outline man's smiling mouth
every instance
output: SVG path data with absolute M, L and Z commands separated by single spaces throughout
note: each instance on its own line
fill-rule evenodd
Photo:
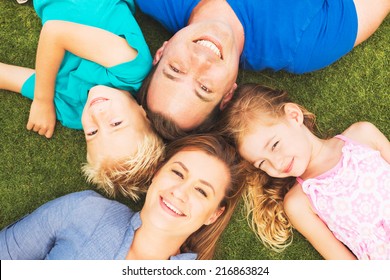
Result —
M 209 49 L 221 59 L 223 59 L 222 53 L 219 47 L 213 42 L 209 40 L 205 39 L 202 39 L 194 41 L 195 43 L 200 45 Z

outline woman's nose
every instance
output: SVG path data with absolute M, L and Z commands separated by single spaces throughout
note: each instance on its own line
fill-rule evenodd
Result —
M 187 182 L 183 182 L 173 187 L 171 192 L 174 197 L 184 202 L 186 202 L 188 199 L 189 192 L 191 185 L 191 183 Z

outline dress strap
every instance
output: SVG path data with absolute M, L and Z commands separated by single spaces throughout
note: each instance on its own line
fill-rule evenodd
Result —
M 350 141 L 349 138 L 348 138 L 341 134 L 339 134 L 335 136 L 334 137 L 344 141 L 345 142 L 349 142 Z
M 296 179 L 299 184 L 302 185 L 304 181 L 301 177 L 297 177 Z

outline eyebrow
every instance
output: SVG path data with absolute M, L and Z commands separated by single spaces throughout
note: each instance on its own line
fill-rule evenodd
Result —
M 213 186 L 208 182 L 202 179 L 199 179 L 199 183 L 200 182 L 205 185 L 212 189 L 212 190 L 215 196 L 215 190 Z M 181 162 L 177 161 L 173 163 L 179 164 L 186 172 L 189 172 L 188 168 Z
M 203 95 L 195 88 L 194 91 L 195 95 L 201 100 L 204 102 L 208 102 L 207 103 L 212 101 L 212 98 L 208 98 Z M 163 69 L 162 71 L 164 76 L 169 79 L 175 82 L 181 81 L 180 80 L 180 78 L 174 76 L 167 72 L 166 69 Z

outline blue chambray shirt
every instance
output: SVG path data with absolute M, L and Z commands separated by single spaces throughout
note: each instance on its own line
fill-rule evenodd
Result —
M 140 212 L 134 212 L 127 206 L 114 200 L 110 200 L 93 191 L 89 190 L 69 194 L 46 203 L 30 214 L 0 231 L 0 260 L 17 259 L 27 260 L 32 259 L 81 260 L 102 260 L 107 259 L 124 260 L 133 241 L 134 233 L 141 225 Z M 173 260 L 191 260 L 196 259 L 197 253 L 183 253 L 169 258 Z

